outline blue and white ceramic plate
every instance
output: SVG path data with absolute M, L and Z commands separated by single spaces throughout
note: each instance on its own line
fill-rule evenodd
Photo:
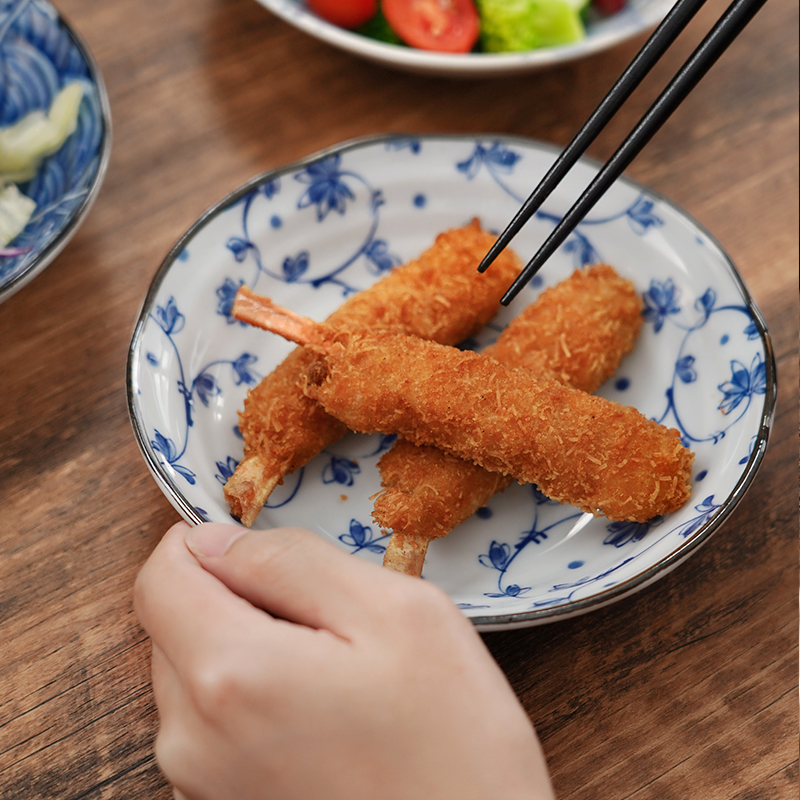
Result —
M 590 16 L 586 25 L 587 35 L 581 42 L 514 53 L 481 53 L 453 54 L 429 52 L 377 41 L 338 27 L 313 14 L 302 0 L 257 0 L 277 16 L 306 33 L 337 48 L 384 66 L 410 72 L 447 77 L 462 78 L 494 77 L 529 72 L 585 57 L 617 45 L 656 26 L 668 12 L 676 0 L 629 0 L 623 10 L 609 17 Z
M 111 146 L 110 112 L 105 88 L 97 66 L 83 41 L 51 4 L 43 0 L 0 0 L 0 59 L 4 75 L 0 97 L 0 125 L 6 126 L 14 123 L 32 111 L 49 108 L 55 95 L 68 83 L 78 81 L 85 87 L 76 129 L 58 152 L 44 160 L 36 176 L 19 187 L 22 193 L 34 200 L 37 206 L 26 228 L 10 245 L 13 255 L 0 256 L 0 301 L 10 296 L 43 270 L 63 249 L 87 214 L 99 190 L 107 165 Z
M 189 522 L 232 521 L 222 488 L 243 453 L 236 419 L 248 389 L 283 359 L 293 345 L 231 318 L 234 292 L 244 284 L 294 311 L 322 321 L 349 296 L 429 247 L 437 233 L 478 217 L 489 230 L 502 230 L 558 153 L 553 148 L 528 140 L 487 135 L 384 137 L 351 142 L 258 177 L 209 210 L 175 245 L 155 275 L 136 326 L 129 354 L 128 393 L 133 429 L 147 464 L 168 499 Z M 479 336 L 478 347 L 494 340 L 504 325 L 542 290 L 589 263 L 605 260 L 634 282 L 645 300 L 645 325 L 636 349 L 601 390 L 603 396 L 634 406 L 653 419 L 678 429 L 696 454 L 692 498 L 681 511 L 645 524 L 610 522 L 545 499 L 531 485 L 511 486 L 448 536 L 431 544 L 423 577 L 441 586 L 482 630 L 556 620 L 608 604 L 656 580 L 697 549 L 727 519 L 753 479 L 765 452 L 775 396 L 775 366 L 768 331 L 731 262 L 712 237 L 667 200 L 628 180 L 617 182 L 536 278 Z M 381 563 L 387 539 L 371 520 L 371 496 L 380 489 L 376 462 L 388 443 L 384 437 L 351 434 L 291 476 L 270 498 L 254 527 L 304 526 L 357 557 Z M 594 163 L 580 162 L 513 243 L 520 256 L 530 256 L 597 171 Z

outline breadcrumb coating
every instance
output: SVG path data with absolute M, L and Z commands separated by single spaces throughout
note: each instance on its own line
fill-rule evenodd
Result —
M 614 268 L 605 264 L 599 264 L 584 270 L 576 270 L 569 278 L 546 290 L 512 322 L 495 343 L 483 352 L 506 365 L 546 371 L 563 384 L 590 393 L 596 391 L 615 371 L 623 356 L 632 351 L 641 329 L 643 303 L 631 282 L 620 277 Z
M 373 520 L 385 531 L 392 531 L 384 554 L 383 567 L 420 577 L 430 541 L 444 536 L 486 504 L 494 494 L 507 488 L 513 481 L 512 477 L 489 471 L 476 464 L 429 445 L 416 445 L 400 438 L 381 458 L 379 464 L 383 491 L 374 498 Z
M 631 282 L 621 278 L 611 266 L 600 264 L 573 273 L 569 278 L 546 290 L 511 322 L 495 343 L 483 351 L 507 366 L 522 367 L 587 392 L 594 392 L 616 369 L 623 356 L 632 350 L 642 324 L 642 302 Z M 429 541 L 445 535 L 487 503 L 494 494 L 507 488 L 514 479 L 488 471 L 477 465 L 430 446 L 418 446 L 401 439 L 379 460 L 383 490 L 374 500 L 373 518 L 383 530 L 392 532 L 383 560 L 384 567 L 420 577 Z
M 535 484 L 547 497 L 611 519 L 643 522 L 681 507 L 690 495 L 690 473 L 693 454 L 681 444 L 679 431 L 662 427 L 633 409 L 563 385 L 551 378 L 536 378 L 526 369 L 505 367 L 493 358 L 390 332 L 337 331 L 328 329 L 325 352 L 319 352 L 308 373 L 305 392 L 355 432 L 397 434 L 416 444 L 433 445 L 495 472 Z
M 418 258 L 394 270 L 373 286 L 351 297 L 327 319 L 328 323 L 339 328 L 378 328 L 400 330 L 412 335 L 449 344 L 457 344 L 478 331 L 497 312 L 501 296 L 521 270 L 521 261 L 509 250 L 485 274 L 477 273 L 477 266 L 495 239 L 474 220 L 469 225 L 440 234 L 433 245 Z M 300 384 L 315 360 L 305 348 L 297 348 L 256 387 L 249 392 L 239 416 L 239 427 L 244 440 L 244 457 L 223 489 L 232 512 L 244 525 L 251 526 L 272 491 L 289 474 L 305 464 L 346 433 L 346 426 L 329 415 L 303 393 Z
M 680 508 L 690 496 L 690 475 L 694 454 L 682 445 L 679 430 L 659 425 L 634 409 L 563 385 L 551 378 L 537 377 L 524 368 L 508 368 L 491 357 L 388 331 L 344 330 L 303 318 L 272 303 L 268 298 L 259 298 L 260 313 L 252 316 L 252 323 L 287 336 L 314 354 L 303 391 L 354 432 L 396 434 L 416 444 L 434 445 L 492 471 L 534 484 L 550 498 L 614 520 L 643 522 Z

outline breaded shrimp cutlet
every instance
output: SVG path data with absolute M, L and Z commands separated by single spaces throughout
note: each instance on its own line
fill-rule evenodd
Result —
M 291 339 L 316 355 L 309 368 L 303 391 L 354 432 L 396 434 L 417 444 L 433 445 L 493 471 L 535 484 L 547 497 L 611 519 L 643 522 L 681 507 L 690 495 L 690 473 L 693 454 L 682 445 L 679 432 L 648 420 L 636 410 L 563 385 L 550 378 L 536 378 L 526 369 L 506 367 L 490 357 L 393 332 L 342 330 L 294 315 L 263 298 L 261 314 L 250 314 L 248 321 Z
M 623 356 L 632 350 L 642 324 L 642 301 L 631 282 L 623 279 L 609 265 L 596 265 L 584 270 L 576 270 L 569 278 L 546 290 L 511 322 L 496 341 L 482 352 L 507 366 L 522 367 L 587 392 L 594 392 L 616 369 Z M 490 472 L 477 465 L 430 446 L 417 446 L 401 438 L 378 462 L 383 490 L 374 500 L 373 520 L 385 531 L 392 531 L 383 559 L 384 567 L 420 577 L 429 541 L 444 536 L 511 483 L 514 478 Z
M 327 323 L 342 329 L 367 328 L 393 329 L 447 344 L 457 344 L 482 328 L 497 311 L 501 296 L 520 271 L 522 264 L 513 252 L 507 251 L 484 276 L 477 272 L 477 266 L 495 239 L 474 220 L 470 225 L 441 233 L 433 245 L 418 258 L 394 270 L 371 287 L 351 297 L 328 318 Z M 239 426 L 244 442 L 244 457 L 223 489 L 232 513 L 250 527 L 272 491 L 289 474 L 303 465 L 345 434 L 347 428 L 304 394 L 300 386 L 315 358 L 304 349 L 298 347 L 248 395 L 239 416 Z

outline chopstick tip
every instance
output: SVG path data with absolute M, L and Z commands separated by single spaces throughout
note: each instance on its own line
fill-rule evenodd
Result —
M 511 303 L 518 293 L 520 287 L 515 290 L 513 284 L 506 292 L 500 300 L 500 304 L 505 307 L 506 307 Z
M 491 247 L 481 261 L 477 268 L 479 273 L 484 273 L 489 268 L 496 258 L 499 252 L 496 245 Z

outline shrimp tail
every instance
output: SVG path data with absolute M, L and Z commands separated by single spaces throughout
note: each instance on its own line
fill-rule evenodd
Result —
M 239 320 L 279 335 L 283 338 L 305 347 L 315 352 L 325 353 L 328 349 L 321 327 L 309 319 L 296 314 L 276 304 L 269 298 L 255 294 L 245 286 L 241 286 L 236 295 L 232 311 L 234 317 Z

